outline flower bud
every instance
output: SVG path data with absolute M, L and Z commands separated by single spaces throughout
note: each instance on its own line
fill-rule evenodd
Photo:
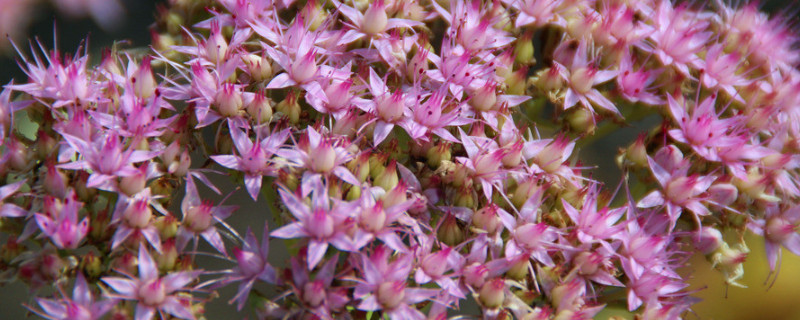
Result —
M 399 120 L 403 117 L 405 109 L 404 96 L 402 90 L 398 90 L 390 95 L 385 94 L 376 98 L 376 112 L 380 118 L 387 122 L 393 123 Z
M 550 68 L 544 69 L 538 72 L 535 79 L 536 87 L 545 92 L 548 92 L 560 90 L 563 86 L 563 79 L 560 74 L 563 67 L 554 63 Z
M 588 134 L 593 135 L 596 128 L 596 121 L 594 112 L 584 107 L 578 107 L 576 108 L 572 108 L 572 112 L 568 113 L 566 117 L 570 127 L 575 132 Z
M 389 281 L 380 284 L 376 294 L 378 303 L 386 310 L 391 310 L 398 306 L 404 301 L 406 284 L 404 281 Z
M 494 309 L 498 308 L 502 306 L 505 298 L 505 282 L 502 278 L 497 278 L 489 281 L 482 286 L 479 295 L 479 300 L 483 306 L 490 309 Z
M 464 268 L 463 274 L 463 278 L 465 283 L 476 289 L 481 288 L 484 284 L 489 273 L 489 269 L 485 266 L 481 264 L 477 263 L 473 263 Z
M 154 226 L 158 229 L 161 239 L 167 239 L 175 237 L 177 234 L 179 223 L 175 216 L 171 215 L 163 215 L 165 216 L 160 216 L 154 219 Z
M 370 208 L 362 209 L 359 222 L 359 226 L 366 231 L 371 232 L 378 232 L 382 230 L 385 226 L 387 217 L 383 207 L 382 201 L 378 201 L 375 205 Z M 359 189 L 357 188 L 351 188 L 354 189 Z
M 649 166 L 647 158 L 647 152 L 645 142 L 646 138 L 646 134 L 640 134 L 632 145 L 627 148 L 625 154 L 627 159 L 632 162 L 636 166 L 641 168 L 645 168 Z
M 291 124 L 297 124 L 300 119 L 301 108 L 298 103 L 297 98 L 294 92 L 290 91 L 285 99 L 276 105 L 276 110 L 281 113 L 288 118 Z
M 476 227 L 487 232 L 488 234 L 493 235 L 500 229 L 501 231 L 502 223 L 497 213 L 498 208 L 495 204 L 491 204 L 475 212 L 472 217 L 472 224 Z
M 715 228 L 703 226 L 701 229 L 697 238 L 697 241 L 694 246 L 704 254 L 707 255 L 717 250 L 722 246 L 724 242 L 723 237 L 720 231 Z
M 226 56 L 228 48 L 228 44 L 222 34 L 221 29 L 218 23 L 212 22 L 210 34 L 205 44 L 205 48 L 208 60 L 213 63 L 217 63 L 221 60 L 224 60 Z
M 36 145 L 37 157 L 41 160 L 45 160 L 49 158 L 58 147 L 58 141 L 57 141 L 43 130 L 39 129 L 37 135 Z M 0 127 L 2 127 L 1 123 Z
M 126 209 L 124 209 L 123 214 L 123 219 L 130 227 L 135 228 L 144 228 L 148 226 L 150 222 L 152 216 L 152 212 L 148 203 L 148 201 L 140 199 L 128 205 Z
M 6 149 L 5 151 L 8 157 L 8 163 L 11 169 L 17 171 L 27 171 L 28 167 L 33 163 L 30 161 L 31 155 L 28 146 L 24 145 L 21 141 L 13 138 L 8 138 L 6 144 Z
M 303 83 L 311 79 L 317 73 L 318 67 L 316 63 L 316 51 L 312 49 L 294 61 L 291 66 L 291 73 L 292 79 L 298 83 Z
M 255 54 L 246 54 L 241 57 L 242 61 L 246 66 L 251 78 L 256 81 L 263 81 L 271 78 L 272 72 L 271 61 L 267 57 L 263 57 Z
M 395 160 L 391 160 L 387 166 L 376 178 L 373 182 L 373 185 L 381 187 L 385 190 L 390 190 L 394 188 L 398 184 L 399 180 L 397 173 L 396 166 L 397 165 Z
M 308 281 L 303 287 L 303 291 L 302 296 L 303 300 L 309 307 L 314 308 L 318 307 L 324 302 L 326 295 L 326 287 L 322 280 Z
M 489 111 L 493 109 L 497 101 L 497 97 L 496 93 L 497 83 L 491 81 L 484 85 L 480 87 L 473 92 L 471 97 L 468 101 L 469 105 L 473 107 L 476 111 L 480 112 L 484 112 Z
M 529 270 L 529 263 L 527 259 L 516 259 L 506 273 L 506 276 L 511 279 L 521 280 L 526 278 L 528 274 Z
M 256 120 L 257 123 L 261 124 L 269 122 L 271 120 L 273 112 L 272 110 L 271 101 L 265 95 L 261 93 L 257 93 L 254 98 L 246 107 L 246 111 L 251 118 Z
M 392 189 L 385 194 L 383 198 L 383 203 L 384 207 L 391 207 L 402 203 L 408 200 L 407 196 L 407 192 L 408 188 L 403 181 L 399 181 L 397 185 Z
M 457 187 L 455 198 L 453 202 L 455 206 L 467 208 L 474 208 L 477 201 L 476 196 L 472 188 L 468 187 Z
M 46 165 L 47 169 L 43 184 L 44 190 L 49 194 L 56 197 L 63 199 L 67 194 L 67 178 L 66 174 L 57 169 L 52 161 L 48 161 Z
M 713 201 L 717 204 L 721 206 L 728 206 L 735 202 L 738 197 L 738 189 L 733 185 L 729 183 L 718 183 L 711 186 L 707 191 Z
M 139 167 L 133 175 L 120 178 L 119 187 L 120 191 L 128 196 L 132 196 L 138 193 L 144 189 L 146 185 L 147 171 L 148 164 L 144 163 Z
M 84 273 L 90 278 L 94 278 L 98 277 L 103 273 L 104 269 L 102 261 L 94 252 L 90 251 L 83 255 L 81 259 L 80 266 Z
M 526 86 L 526 81 L 528 69 L 527 67 L 523 67 L 518 70 L 513 72 L 510 76 L 505 79 L 508 87 L 507 92 L 513 95 L 524 95 Z
M 443 162 L 447 161 L 451 161 L 452 156 L 451 154 L 452 144 L 448 142 L 440 143 L 432 145 L 427 151 L 427 164 L 433 168 L 438 168 Z
M 347 164 L 348 169 L 351 171 L 360 182 L 365 182 L 369 175 L 369 164 L 370 152 L 362 152 Z
M 169 239 L 163 242 L 161 246 L 161 252 L 155 255 L 155 261 L 159 270 L 163 272 L 174 270 L 177 262 L 178 257 L 178 253 L 175 242 L 174 237 L 173 239 Z
M 335 135 L 344 136 L 350 138 L 354 137 L 358 130 L 359 122 L 359 116 L 358 112 L 354 110 L 350 110 L 343 116 L 334 122 L 334 124 L 331 129 L 331 133 Z M 358 150 L 357 145 L 356 147 L 356 153 Z
M 364 14 L 361 27 L 361 31 L 369 35 L 374 35 L 384 31 L 388 22 L 388 17 L 385 8 L 386 6 L 384 0 L 377 0 L 376 2 L 371 4 Z
M 442 276 L 448 268 L 447 258 L 450 252 L 451 248 L 448 248 L 429 254 L 421 260 L 421 266 L 424 272 L 429 276 L 434 279 Z
M 514 48 L 514 52 L 515 60 L 518 64 L 531 64 L 535 62 L 534 55 L 534 48 L 532 40 L 533 34 L 530 30 L 529 32 L 524 33 L 523 36 L 518 39 Z
M 243 105 L 243 101 L 241 93 L 232 83 L 223 83 L 222 87 L 215 97 L 215 104 L 220 114 L 224 117 L 234 117 L 239 115 Z
M 463 242 L 465 237 L 464 232 L 461 227 L 458 223 L 454 215 L 449 214 L 442 219 L 445 219 L 438 229 L 437 235 L 438 239 L 449 246 L 456 246 L 462 242 Z
M 151 57 L 147 56 L 142 61 L 137 71 L 136 71 L 131 79 L 135 95 L 141 98 L 146 99 L 154 95 L 157 85 L 151 67 Z

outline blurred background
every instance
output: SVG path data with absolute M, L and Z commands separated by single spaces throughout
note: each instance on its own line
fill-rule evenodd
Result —
M 154 22 L 157 4 L 164 1 L 142 0 L 69 0 L 70 7 L 57 7 L 45 0 L 0 0 L 0 32 L 8 34 L 26 55 L 30 55 L 28 39 L 39 39 L 47 49 L 53 48 L 56 36 L 58 49 L 63 53 L 74 53 L 82 42 L 88 41 L 91 61 L 98 62 L 103 49 L 117 42 L 126 41 L 126 48 L 146 47 L 150 42 L 149 28 Z M 735 320 L 768 319 L 780 320 L 800 319 L 800 259 L 785 250 L 778 280 L 771 288 L 766 281 L 769 271 L 763 249 L 763 240 L 751 236 L 746 239 L 751 252 L 745 265 L 745 278 L 741 281 L 748 289 L 726 286 L 722 275 L 714 270 L 703 256 L 695 256 L 691 261 L 691 267 L 684 270 L 685 274 L 692 279 L 692 290 L 700 290 L 694 296 L 704 299 L 694 307 L 695 314 L 686 315 L 686 319 L 728 319 Z M 644 120 L 600 140 L 588 147 L 578 151 L 582 162 L 604 169 L 593 169 L 593 176 L 613 188 L 618 182 L 621 174 L 614 161 L 618 148 L 628 146 L 640 132 L 661 121 L 656 118 Z M 240 187 L 226 203 L 243 206 L 227 221 L 241 233 L 251 226 L 260 240 L 261 222 L 272 215 L 265 208 L 263 195 L 255 204 Z M 24 319 L 31 315 L 22 304 L 33 305 L 32 294 L 25 285 L 18 282 L 0 288 L 0 319 Z M 0 84 L 5 84 L 14 79 L 17 83 L 26 81 L 26 76 L 17 65 L 18 55 L 3 39 L 0 43 Z M 207 305 L 206 319 L 236 319 L 241 318 L 223 298 L 214 303 Z M 604 320 L 611 316 L 633 319 L 623 308 L 610 307 L 595 318 Z M 241 186 L 223 177 L 214 181 L 226 194 Z M 286 257 L 287 251 L 279 241 L 271 241 L 271 258 Z M 230 264 L 210 260 L 199 262 L 214 270 L 230 267 Z M 767 10 L 785 10 L 781 1 L 768 1 L 763 7 Z M 104 10 L 119 13 L 114 20 L 101 19 L 96 13 Z M 218 291 L 222 297 L 232 297 L 236 289 L 229 287 Z M 216 201 L 221 199 L 201 187 L 201 193 Z M 22 3 L 30 10 L 17 8 Z M 286 259 L 273 259 L 284 263 Z

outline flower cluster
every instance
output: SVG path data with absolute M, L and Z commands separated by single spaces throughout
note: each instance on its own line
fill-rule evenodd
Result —
M 107 50 L 98 66 L 90 66 L 87 51 L 66 55 L 42 48 L 20 56 L 27 81 L 6 85 L 0 98 L 0 195 L 3 232 L 8 234 L 0 264 L 35 289 L 49 282 L 75 279 L 73 298 L 38 298 L 29 308 L 47 319 L 96 319 L 110 313 L 114 319 L 200 318 L 215 289 L 230 285 L 239 288 L 229 302 L 267 319 L 351 319 L 376 314 L 393 319 L 446 319 L 475 305 L 484 319 L 591 319 L 608 304 L 618 304 L 646 319 L 680 319 L 696 302 L 680 269 L 694 252 L 705 254 L 731 285 L 739 285 L 748 250 L 741 236 L 748 231 L 764 237 L 770 269 L 779 269 L 782 247 L 800 255 L 800 170 L 800 73 L 796 37 L 785 20 L 759 12 L 754 4 L 710 8 L 675 4 L 667 0 L 633 1 L 608 0 L 296 1 L 176 1 L 159 12 L 151 53 L 143 57 Z M 616 189 L 594 179 L 576 151 L 626 123 L 659 116 L 663 121 L 621 150 L 616 160 L 625 177 Z M 200 188 L 221 195 L 218 178 L 230 177 L 252 199 L 268 206 L 261 212 L 236 212 L 237 206 L 201 197 Z M 235 230 L 225 221 L 234 215 L 264 224 L 260 242 L 252 231 Z M 229 263 L 229 269 L 211 270 L 195 257 L 213 256 Z M 270 256 L 269 245 L 276 240 L 289 248 L 290 257 Z

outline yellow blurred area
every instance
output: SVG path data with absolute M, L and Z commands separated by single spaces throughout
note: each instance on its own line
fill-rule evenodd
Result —
M 695 314 L 685 315 L 684 319 L 725 320 L 800 320 L 800 258 L 783 248 L 783 259 L 776 283 L 771 287 L 765 281 L 769 273 L 769 268 L 764 249 L 764 239 L 749 233 L 745 238 L 747 244 L 751 251 L 744 265 L 745 275 L 740 282 L 748 288 L 740 288 L 726 285 L 723 276 L 710 265 L 703 255 L 695 255 L 690 261 L 690 290 L 704 288 L 692 296 L 704 299 L 693 307 Z M 630 314 L 622 310 L 606 310 L 594 318 L 606 320 L 610 316 L 616 316 L 628 319 L 633 319 Z
M 726 287 L 723 276 L 717 271 L 712 269 L 710 264 L 703 256 L 697 255 L 691 259 L 690 263 L 694 266 L 692 274 L 692 288 L 708 287 L 694 295 L 704 300 L 695 305 L 694 309 L 699 319 L 734 320 L 752 320 L 756 319 L 787 320 L 800 319 L 800 258 L 783 248 L 783 259 L 776 283 L 771 287 L 765 281 L 769 273 L 769 268 L 764 249 L 764 239 L 749 233 L 745 238 L 747 244 L 751 251 L 744 265 L 745 273 L 744 278 L 740 282 L 749 288 Z

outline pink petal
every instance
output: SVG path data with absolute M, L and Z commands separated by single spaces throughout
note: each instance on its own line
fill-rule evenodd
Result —
M 295 238 L 304 237 L 308 235 L 300 223 L 296 222 L 284 226 L 276 230 L 272 231 L 271 236 L 276 238 L 289 239 Z
M 328 247 L 328 243 L 326 242 L 314 240 L 310 240 L 308 246 L 308 269 L 311 270 L 321 261 Z
M 278 89 L 293 86 L 297 84 L 294 80 L 292 80 L 288 74 L 289 73 L 283 73 L 274 77 L 267 86 L 266 88 L 269 89 Z
M 125 297 L 129 299 L 135 299 L 137 295 L 137 287 L 135 282 L 127 279 L 114 277 L 105 277 L 101 280 L 113 289 L 120 295 Z

